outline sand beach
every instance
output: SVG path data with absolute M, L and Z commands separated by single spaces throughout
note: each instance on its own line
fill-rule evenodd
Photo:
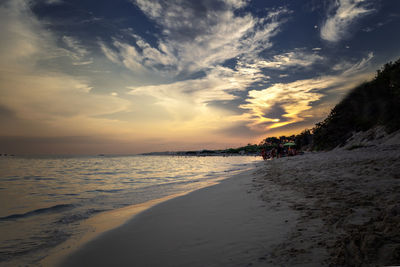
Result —
M 254 181 L 264 200 L 279 209 L 282 201 L 290 202 L 289 206 L 295 211 L 300 213 L 295 227 L 291 230 L 290 237 L 267 253 L 271 258 L 272 265 L 280 265 L 291 266 L 299 265 L 314 266 L 369 266 L 400 265 L 400 145 L 398 132 L 386 137 L 379 128 L 363 133 L 355 134 L 344 147 L 335 149 L 329 152 L 307 153 L 300 157 L 284 158 L 277 160 L 270 161 L 262 168 L 257 171 L 265 174 L 263 178 L 256 178 Z M 293 194 L 277 195 L 271 196 L 271 182 L 280 187 L 279 191 L 292 190 Z
M 198 190 L 189 194 L 162 203 L 136 216 L 121 227 L 110 231 L 91 241 L 66 259 L 60 266 L 244 266 L 251 263 L 263 265 L 267 259 L 263 255 L 272 245 L 276 245 L 288 236 L 289 230 L 293 228 L 298 214 L 283 203 L 280 210 L 272 210 L 269 204 L 261 199 L 253 184 L 254 169 L 223 181 L 219 184 Z
M 361 143 L 357 138 L 357 146 L 351 143 L 344 147 L 327 152 L 310 152 L 300 156 L 270 160 L 258 164 L 256 168 L 225 180 L 220 183 L 162 203 L 139 214 L 121 226 L 102 235 L 89 242 L 77 251 L 64 259 L 60 266 L 278 266 L 371 266 L 400 264 L 400 160 L 400 147 L 397 134 L 378 142 Z

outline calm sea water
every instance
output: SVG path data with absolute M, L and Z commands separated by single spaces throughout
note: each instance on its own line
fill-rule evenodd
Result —
M 166 156 L 118 156 L 112 157 L 88 156 L 60 157 L 0 157 L 0 265 L 6 265 L 13 262 L 32 264 L 44 257 L 49 249 L 65 241 L 72 236 L 79 234 L 76 226 L 86 219 L 98 213 L 140 203 L 178 193 L 190 191 L 225 178 L 236 172 L 252 167 L 254 162 L 260 162 L 259 158 L 246 156 L 224 157 L 188 157 Z

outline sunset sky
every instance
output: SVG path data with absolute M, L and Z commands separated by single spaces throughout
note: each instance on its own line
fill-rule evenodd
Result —
M 374 77 L 376 71 L 385 63 L 400 58 L 400 0 L 254 0 L 96 0 L 2 0 L 0 4 L 0 122 L 0 153 L 50 153 L 54 154 L 135 153 L 154 151 L 225 148 L 260 142 L 264 137 L 294 134 L 324 119 L 331 109 L 352 87 Z

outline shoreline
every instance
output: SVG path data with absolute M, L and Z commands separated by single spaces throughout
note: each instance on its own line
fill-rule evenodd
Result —
M 236 173 L 215 181 L 203 183 L 201 187 L 193 189 L 183 192 L 151 200 L 143 203 L 131 205 L 124 207 L 100 213 L 83 221 L 79 227 L 81 234 L 73 236 L 64 242 L 51 249 L 47 255 L 38 262 L 42 266 L 58 266 L 67 257 L 75 252 L 80 250 L 83 246 L 107 232 L 120 227 L 134 218 L 141 213 L 154 207 L 162 203 L 191 193 L 201 189 L 216 185 L 227 179 L 230 179 L 231 177 L 250 170 L 253 168 L 247 167 L 239 171 L 238 170 L 232 171 Z
M 104 212 L 89 218 L 82 222 L 79 228 L 83 230 L 83 234 L 75 236 L 55 247 L 51 249 L 48 256 L 40 260 L 39 264 L 43 266 L 58 266 L 66 256 L 78 250 L 87 243 L 106 232 L 119 227 L 142 212 L 158 204 L 183 195 L 190 193 L 191 191 L 188 192 L 180 193 L 157 199 L 155 199 L 142 203 Z
M 268 260 L 265 256 L 265 252 L 268 248 L 281 242 L 295 224 L 297 214 L 283 202 L 279 210 L 272 210 L 269 204 L 262 200 L 259 191 L 255 190 L 253 182 L 255 171 L 259 169 L 262 164 L 258 164 L 258 167 L 245 171 L 221 181 L 215 185 L 196 190 L 190 193 L 161 203 L 140 213 L 124 224 L 101 235 L 86 244 L 78 250 L 67 256 L 60 266 L 108 266 L 112 265 L 125 266 L 174 266 L 178 265 L 203 266 L 215 266 L 226 265 L 241 266 L 249 264 L 258 265 L 265 265 Z
M 328 152 L 308 153 L 301 156 L 277 159 L 257 164 L 255 168 L 245 171 L 221 181 L 215 185 L 203 188 L 158 204 L 140 213 L 121 226 L 104 233 L 67 256 L 60 266 L 107 266 L 111 265 L 130 266 L 187 266 L 256 266 L 299 265 L 303 266 L 354 265 L 368 264 L 375 265 L 395 265 L 400 263 L 400 235 L 398 228 L 400 220 L 400 144 L 361 147 L 356 149 L 336 149 Z

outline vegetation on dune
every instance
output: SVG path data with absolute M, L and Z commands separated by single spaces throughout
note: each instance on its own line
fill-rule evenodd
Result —
M 377 71 L 377 75 L 372 81 L 364 83 L 352 90 L 339 104 L 334 107 L 329 115 L 324 121 L 317 124 L 313 130 L 313 148 L 317 150 L 322 150 L 331 149 L 339 145 L 343 145 L 353 132 L 365 131 L 379 125 L 384 126 L 387 132 L 390 133 L 400 129 L 400 59 L 393 63 L 391 62 L 384 65 L 383 69 Z
M 298 135 L 287 137 L 283 136 L 279 138 L 273 137 L 265 138 L 259 145 L 265 147 L 272 146 L 286 139 L 294 141 L 298 149 L 329 150 L 342 145 L 351 137 L 354 132 L 366 131 L 377 126 L 384 126 L 387 133 L 391 133 L 400 129 L 400 59 L 393 63 L 389 61 L 382 69 L 377 71 L 376 77 L 372 81 L 361 84 L 355 88 L 338 104 L 334 107 L 328 116 L 324 121 L 317 123 L 313 129 L 307 129 Z

